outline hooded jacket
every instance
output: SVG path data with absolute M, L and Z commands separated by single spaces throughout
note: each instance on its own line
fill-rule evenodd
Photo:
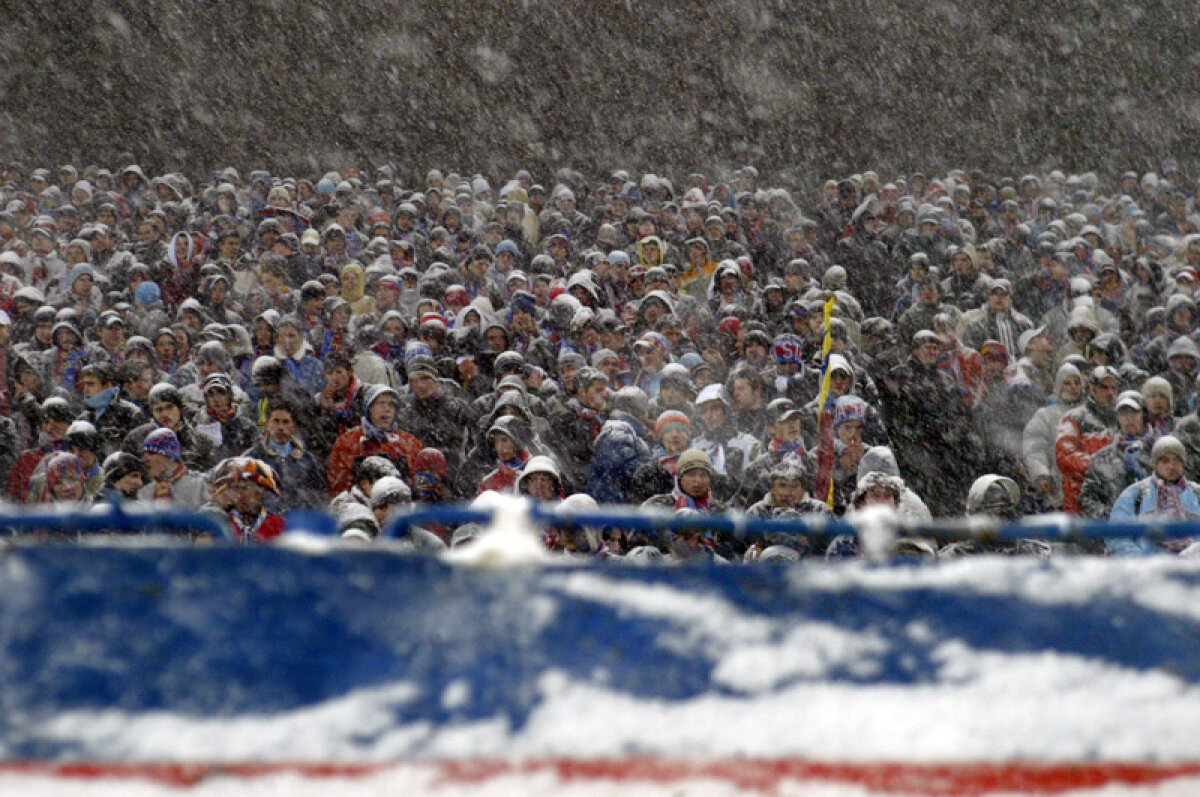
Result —
M 1063 384 L 1070 377 L 1082 378 L 1077 368 L 1070 363 L 1060 366 L 1055 378 L 1053 403 L 1037 410 L 1024 428 L 1022 439 L 1022 456 L 1030 481 L 1036 484 L 1041 477 L 1049 477 L 1054 482 L 1054 489 L 1043 501 L 1050 508 L 1062 507 L 1062 477 L 1058 468 L 1055 446 L 1058 426 L 1066 412 L 1081 402 L 1066 402 L 1063 393 Z
M 1055 452 L 1059 469 L 1062 475 L 1063 499 L 1063 510 L 1070 514 L 1080 514 L 1079 495 L 1092 456 L 1113 441 L 1116 431 L 1116 414 L 1114 408 L 1102 408 L 1089 396 L 1083 403 L 1067 412 L 1060 422 L 1056 434 Z
M 389 430 L 375 430 L 370 427 L 369 418 L 371 405 L 384 395 L 391 395 L 399 403 L 399 397 L 395 390 L 383 385 L 372 385 L 366 389 L 364 398 L 363 423 L 339 435 L 330 454 L 328 470 L 329 493 L 332 497 L 350 488 L 352 468 L 355 461 L 364 457 L 378 455 L 393 461 L 401 468 L 402 476 L 409 478 L 416 472 L 416 458 L 423 446 L 417 438 L 393 425 Z M 400 460 L 404 462 L 403 466 L 399 466 Z

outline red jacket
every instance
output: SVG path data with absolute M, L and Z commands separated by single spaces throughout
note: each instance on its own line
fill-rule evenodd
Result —
M 50 452 L 61 449 L 55 448 L 39 447 L 24 451 L 18 456 L 8 479 L 5 490 L 6 494 L 19 503 L 24 503 L 28 496 L 31 478 L 41 460 Z
M 408 463 L 407 481 L 411 482 L 412 476 L 416 471 L 416 456 L 423 449 L 420 441 L 412 435 L 401 430 L 389 432 L 385 441 L 367 440 L 361 425 L 350 429 L 338 436 L 330 454 L 328 466 L 329 492 L 333 497 L 351 487 L 352 464 L 359 458 L 378 455 L 396 461 L 403 457 Z
M 1055 451 L 1057 463 L 1062 476 L 1063 510 L 1069 514 L 1081 514 L 1079 494 L 1093 454 L 1111 443 L 1115 436 L 1115 427 L 1106 422 L 1098 408 L 1092 400 L 1088 399 L 1083 404 L 1068 411 L 1061 420 L 1057 431 Z

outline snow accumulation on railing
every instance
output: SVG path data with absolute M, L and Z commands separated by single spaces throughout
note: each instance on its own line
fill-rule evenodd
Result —
M 1025 540 L 1059 543 L 1097 543 L 1116 538 L 1163 540 L 1200 537 L 1200 520 L 1160 522 L 1134 521 L 1098 521 L 1061 514 L 1043 515 L 1010 522 L 988 517 L 953 518 L 913 523 L 887 511 L 866 512 L 850 519 L 824 517 L 764 518 L 738 512 L 710 515 L 676 514 L 664 509 L 622 506 L 602 506 L 590 511 L 567 511 L 554 505 L 514 500 L 532 527 L 577 530 L 588 528 L 634 532 L 650 544 L 668 542 L 680 533 L 705 532 L 723 535 L 746 544 L 770 542 L 793 537 L 826 542 L 842 535 L 858 539 L 866 553 L 887 553 L 898 538 L 917 537 L 941 544 L 968 541 L 984 544 L 1014 543 Z M 90 534 L 202 534 L 219 542 L 232 540 L 227 526 L 210 513 L 107 503 L 82 512 L 60 508 L 12 509 L 0 512 L 0 532 L 10 536 Z M 425 526 L 457 527 L 466 524 L 485 526 L 495 523 L 497 507 L 448 504 L 417 506 L 390 519 L 380 534 L 381 539 L 403 539 L 415 528 Z M 288 514 L 288 533 L 335 537 L 337 524 L 326 512 L 302 511 Z
M 661 509 L 605 505 L 591 511 L 564 511 L 551 504 L 531 503 L 528 507 L 529 520 L 536 526 L 575 529 L 587 528 L 618 529 L 639 533 L 650 543 L 669 541 L 674 534 L 701 531 L 726 535 L 746 544 L 790 537 L 826 540 L 845 535 L 859 539 L 869 550 L 873 543 L 886 546 L 900 537 L 914 536 L 942 543 L 969 541 L 984 543 L 1010 543 L 1026 540 L 1053 542 L 1097 542 L 1119 538 L 1180 539 L 1200 536 L 1200 520 L 1161 522 L 1131 521 L 1098 521 L 1061 514 L 1042 515 L 1011 523 L 988 517 L 955 518 L 913 523 L 887 511 L 865 512 L 850 520 L 817 516 L 785 519 L 757 517 L 738 512 L 713 515 L 677 514 Z M 492 510 L 460 505 L 421 506 L 394 518 L 382 532 L 383 537 L 402 538 L 415 526 L 429 525 L 487 524 L 492 520 Z

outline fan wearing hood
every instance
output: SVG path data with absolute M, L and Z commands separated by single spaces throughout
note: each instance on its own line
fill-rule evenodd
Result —
M 363 315 L 373 313 L 375 309 L 375 302 L 373 297 L 365 294 L 365 272 L 362 266 L 355 262 L 350 262 L 341 268 L 340 277 L 341 296 L 350 306 L 354 315 Z
M 1059 423 L 1068 410 L 1079 405 L 1083 401 L 1084 385 L 1080 371 L 1072 364 L 1066 363 L 1059 367 L 1055 378 L 1053 400 L 1050 404 L 1037 410 L 1025 426 L 1022 437 L 1022 458 L 1027 474 L 1037 493 L 1039 504 L 1044 511 L 1052 511 L 1062 507 L 1062 478 L 1055 454 L 1055 441 Z
M 531 457 L 529 449 L 530 431 L 523 421 L 513 416 L 503 416 L 498 419 L 488 432 L 487 437 L 494 459 L 495 467 L 479 483 L 477 494 L 490 490 L 505 493 L 514 492 L 518 479 Z
M 382 456 L 396 463 L 401 469 L 401 475 L 406 476 L 416 472 L 416 458 L 423 446 L 417 438 L 398 427 L 396 421 L 400 406 L 400 398 L 396 391 L 383 385 L 372 385 L 365 390 L 363 415 L 360 424 L 339 435 L 330 454 L 328 472 L 330 496 L 335 496 L 351 487 L 352 466 L 356 460 L 370 456 Z

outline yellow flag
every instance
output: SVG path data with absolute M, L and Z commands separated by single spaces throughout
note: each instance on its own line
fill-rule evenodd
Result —
M 831 375 L 828 367 L 831 347 L 831 319 L 836 299 L 832 294 L 824 306 L 822 352 L 822 374 L 818 405 L 818 472 L 815 486 L 819 489 L 825 488 L 825 501 L 832 510 L 834 506 L 834 484 L 832 476 L 834 453 L 834 441 L 829 433 L 833 430 L 825 421 L 825 409 L 830 387 Z

